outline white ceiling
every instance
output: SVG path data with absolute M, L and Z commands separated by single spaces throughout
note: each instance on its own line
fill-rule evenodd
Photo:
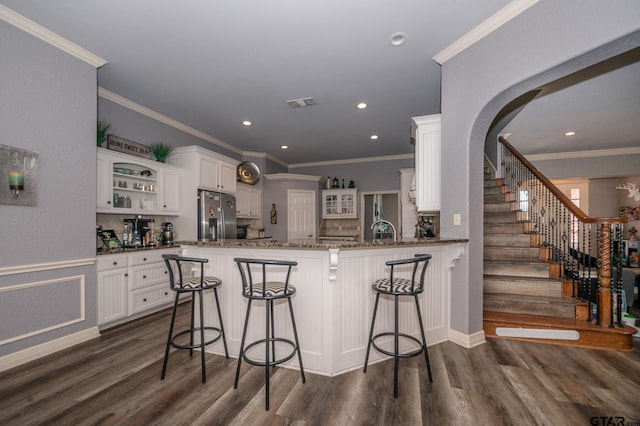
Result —
M 409 138 L 409 117 L 439 112 L 440 66 L 431 58 L 511 2 L 507 0 L 324 0 L 216 1 L 194 0 L 169 1 L 165 0 L 0 0 L 4 5 L 109 62 L 98 71 L 98 86 L 245 151 L 266 152 L 289 164 L 413 153 Z M 513 143 L 527 153 L 597 149 L 605 138 L 609 146 L 640 146 L 640 71 L 632 66 L 602 77 L 608 86 L 588 90 L 593 80 L 567 90 L 568 97 L 556 92 L 533 102 L 504 130 L 512 133 Z M 284 101 L 312 96 L 318 105 L 292 109 Z M 389 37 L 398 31 L 407 34 L 404 45 L 391 46 Z M 570 128 L 579 132 L 569 145 L 557 135 Z M 631 79 L 636 86 L 614 87 L 617 83 Z M 615 132 L 603 124 L 601 120 L 615 120 Z M 355 105 L 364 100 L 370 107 L 358 111 Z M 243 119 L 252 121 L 252 127 L 242 126 Z M 615 93 L 616 100 L 611 104 L 606 100 Z M 376 142 L 368 138 L 373 134 L 380 136 Z M 285 143 L 289 150 L 279 149 Z

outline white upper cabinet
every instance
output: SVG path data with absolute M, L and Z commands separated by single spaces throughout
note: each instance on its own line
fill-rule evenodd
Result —
M 213 152 L 197 146 L 177 147 L 172 153 L 169 159 L 170 163 L 176 165 L 180 166 L 185 174 L 185 178 L 192 183 L 194 193 L 198 188 L 213 191 L 235 194 L 236 190 L 236 177 L 237 163 L 231 159 L 227 160 L 223 159 L 222 156 L 218 156 Z
M 357 189 L 331 189 L 322 191 L 323 197 L 323 202 L 322 219 L 349 218 L 357 218 Z
M 435 212 L 440 211 L 441 205 L 441 113 L 432 115 L 417 117 L 413 117 L 411 124 L 411 133 L 412 141 L 415 145 L 415 179 L 416 201 L 417 212 L 422 213 Z
M 236 202 L 237 218 L 260 218 L 261 202 L 261 190 L 245 184 L 239 183 L 236 187 Z
M 98 213 L 138 214 L 157 215 L 161 214 L 180 215 L 180 204 L 179 192 L 181 175 L 178 168 L 170 166 L 157 162 L 101 148 L 98 148 L 96 168 L 97 178 L 97 201 L 96 205 Z
M 178 215 L 181 211 L 181 199 L 180 195 L 181 177 L 181 171 L 177 168 L 171 168 L 165 167 L 161 170 L 160 199 L 160 209 L 164 214 L 171 215 Z

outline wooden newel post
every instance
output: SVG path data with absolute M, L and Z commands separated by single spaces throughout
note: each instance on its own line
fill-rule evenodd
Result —
M 601 324 L 605 326 L 612 325 L 611 319 L 612 315 L 611 279 L 611 227 L 609 223 L 600 223 L 600 246 L 599 246 L 601 265 L 599 271 L 599 280 L 600 284 L 598 306 L 598 317 Z

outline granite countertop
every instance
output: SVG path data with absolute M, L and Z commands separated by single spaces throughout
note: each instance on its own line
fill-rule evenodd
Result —
M 357 241 L 321 241 L 317 239 L 294 240 L 288 241 L 279 241 L 266 238 L 261 239 L 244 239 L 220 241 L 180 241 L 176 242 L 172 245 L 163 245 L 152 247 L 134 247 L 106 249 L 97 252 L 98 255 L 124 253 L 173 248 L 179 247 L 183 245 L 187 246 L 210 247 L 238 247 L 263 248 L 327 249 L 334 248 L 347 249 L 374 248 L 413 246 L 435 245 L 461 243 L 468 242 L 468 239 L 440 239 L 436 238 L 418 239 L 406 239 L 394 242 L 390 239 L 381 240 Z
M 448 244 L 468 242 L 468 239 L 439 239 L 435 238 L 421 239 L 413 239 L 413 238 L 394 242 L 390 239 L 383 240 L 355 241 L 325 241 L 321 242 L 317 239 L 283 241 L 271 240 L 243 240 L 209 241 L 205 242 L 197 241 L 179 241 L 175 244 L 204 247 L 248 247 L 271 248 L 321 249 L 337 248 L 344 249 L 369 248 L 403 246 L 416 246 L 442 244 Z
M 137 247 L 129 247 L 109 248 L 105 247 L 101 249 L 97 250 L 97 255 L 99 255 L 125 253 L 154 250 L 175 248 L 179 248 L 181 246 L 178 244 L 171 245 L 161 245 L 157 246 Z

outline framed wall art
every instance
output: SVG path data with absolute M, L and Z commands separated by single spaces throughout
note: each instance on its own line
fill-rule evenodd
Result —
M 29 205 L 36 206 L 38 152 L 36 152 L 8 146 L 0 145 L 0 204 Z

